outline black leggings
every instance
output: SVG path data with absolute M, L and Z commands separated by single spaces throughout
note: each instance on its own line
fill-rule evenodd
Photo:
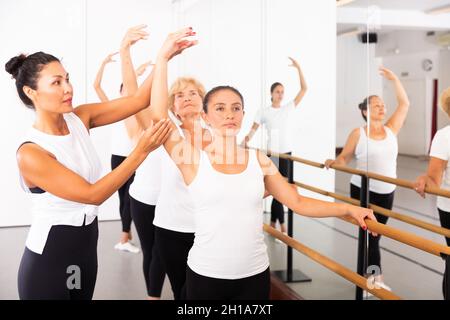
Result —
M 381 263 L 381 258 L 380 254 L 379 243 L 381 237 L 379 234 L 376 238 L 369 233 L 368 256 L 368 266 L 377 266 L 380 268 L 380 272 L 382 272 Z M 369 202 L 373 204 L 392 211 L 395 191 L 391 193 L 387 194 L 381 194 L 370 191 L 369 194 Z M 360 188 L 350 183 L 351 197 L 355 199 L 360 200 Z M 388 217 L 375 213 L 376 218 L 379 223 L 386 224 L 388 220 Z
M 271 206 L 271 222 L 274 223 L 278 220 L 280 224 L 284 224 L 284 209 L 283 205 L 274 198 L 273 198 Z M 282 176 L 286 177 L 288 176 L 289 166 L 289 161 L 286 159 L 279 158 L 279 170 Z M 288 152 L 287 155 L 291 155 L 291 152 Z
M 444 228 L 450 229 L 450 212 L 444 211 L 438 208 L 438 212 L 439 212 L 441 226 Z M 446 284 L 448 280 L 446 276 L 447 270 L 449 267 L 446 262 L 443 283 L 443 293 L 445 298 L 446 296 L 448 300 L 446 289 L 447 288 Z M 447 246 L 450 246 L 450 238 L 446 237 L 445 239 L 446 239 Z
M 194 233 L 186 233 L 178 232 L 161 228 L 155 226 L 156 245 L 163 265 L 163 267 L 167 274 L 170 281 L 175 300 L 184 300 L 186 297 L 185 288 L 188 253 L 192 246 L 194 241 Z
M 131 214 L 139 237 L 143 255 L 143 271 L 145 279 L 148 296 L 156 297 L 160 298 L 165 276 L 165 272 L 155 245 L 155 229 L 153 222 L 155 211 L 155 206 L 149 205 L 138 201 L 132 197 L 130 197 L 131 207 Z
M 92 300 L 97 274 L 97 257 L 98 223 L 96 218 L 90 225 L 77 226 L 57 225 L 52 227 L 49 233 L 45 247 L 41 255 L 31 251 L 26 247 L 20 265 L 18 275 L 18 288 L 20 300 Z
M 188 267 L 187 269 L 186 284 L 186 296 L 187 300 L 269 300 L 270 296 L 270 270 L 268 268 L 263 272 L 253 276 L 245 278 L 233 280 L 213 278 L 208 277 L 197 274 Z
M 129 188 L 132 183 L 134 179 L 134 174 L 118 189 L 119 199 L 119 209 L 122 225 L 122 231 L 128 233 L 130 232 L 132 219 L 131 216 Z M 112 154 L 111 157 L 111 167 L 113 171 L 117 167 L 127 158 L 125 157 Z

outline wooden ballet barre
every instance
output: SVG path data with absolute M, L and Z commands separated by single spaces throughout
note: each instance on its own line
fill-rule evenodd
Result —
M 281 241 L 325 267 L 356 285 L 364 290 L 370 292 L 377 297 L 384 300 L 400 300 L 401 298 L 391 292 L 381 288 L 378 289 L 374 288 L 369 288 L 367 285 L 368 279 L 359 275 L 351 270 L 328 258 L 315 251 L 292 238 L 273 228 L 266 224 L 263 224 L 264 228 L 264 231 L 270 234 Z
M 405 231 L 399 230 L 383 224 L 367 219 L 365 221 L 369 230 L 385 236 L 416 248 L 441 257 L 450 255 L 450 247 L 442 245 L 432 241 Z M 302 188 L 328 196 L 336 197 L 334 198 L 357 205 L 359 205 L 358 201 L 353 199 L 338 195 L 313 187 L 305 185 L 301 183 L 295 182 L 296 185 Z M 345 217 L 338 217 L 343 220 L 359 226 L 359 225 L 354 219 Z
M 390 217 L 403 222 L 410 224 L 428 231 L 436 233 L 442 235 L 446 237 L 450 237 L 450 229 L 444 228 L 421 220 L 399 213 L 371 204 L 369 204 L 369 208 L 375 212 L 385 216 Z M 358 206 L 361 205 L 359 201 L 355 199 L 330 192 L 304 184 L 298 182 L 294 182 L 298 187 L 327 196 Z
M 405 179 L 393 178 L 378 174 L 374 173 L 351 168 L 346 166 L 334 164 L 329 166 L 335 170 L 336 170 L 356 175 L 365 176 L 369 178 L 397 185 L 406 188 L 414 190 L 414 183 Z M 325 168 L 324 164 L 300 158 L 295 156 L 291 156 L 274 152 L 267 150 L 255 149 L 270 155 L 272 155 L 279 158 L 286 159 L 305 164 L 311 166 L 319 168 Z M 444 189 L 426 186 L 425 191 L 426 193 L 445 197 L 450 199 L 450 191 Z

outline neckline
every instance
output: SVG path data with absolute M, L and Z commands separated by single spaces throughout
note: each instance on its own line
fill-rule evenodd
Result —
M 244 174 L 248 169 L 249 167 L 251 154 L 249 150 L 248 153 L 248 157 L 246 166 L 244 170 L 240 172 L 236 173 L 224 173 L 214 168 L 207 152 L 202 150 L 201 152 L 206 156 L 206 159 L 209 165 L 213 171 L 219 174 L 226 176 L 235 176 Z
M 385 137 L 382 139 L 374 139 L 370 137 L 367 133 L 366 129 L 363 127 L 361 127 L 363 132 L 364 132 L 365 136 L 370 140 L 377 142 L 381 142 L 384 141 L 388 139 L 388 130 L 386 126 L 383 126 L 383 127 L 385 131 Z

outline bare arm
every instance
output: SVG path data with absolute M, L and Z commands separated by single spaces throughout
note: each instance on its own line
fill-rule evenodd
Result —
M 401 82 L 397 76 L 390 70 L 386 68 L 380 67 L 380 73 L 387 79 L 391 81 L 394 85 L 396 96 L 397 102 L 397 106 L 395 111 L 389 119 L 386 124 L 393 132 L 393 133 L 397 135 L 402 127 L 407 116 L 409 109 L 410 103 L 406 92 Z
M 252 127 L 249 132 L 245 137 L 242 143 L 243 146 L 246 148 L 249 142 L 252 138 L 256 132 L 260 125 L 258 123 L 254 122 L 252 126 Z
M 351 161 L 355 153 L 355 150 L 357 145 L 360 138 L 360 130 L 358 127 L 351 132 L 343 149 L 339 155 L 336 159 L 337 160 L 327 159 L 325 163 L 325 167 L 328 169 L 334 164 L 343 165 L 347 165 L 347 163 Z
M 101 102 L 104 102 L 109 100 L 107 96 L 101 86 L 102 79 L 103 77 L 104 69 L 107 63 L 114 62 L 116 61 L 112 59 L 113 56 L 117 54 L 117 52 L 114 53 L 110 54 L 109 54 L 102 63 L 97 73 L 94 83 L 94 88 Z
M 291 66 L 292 66 L 297 69 L 299 77 L 300 86 L 300 90 L 299 91 L 294 99 L 294 103 L 296 107 L 297 107 L 302 100 L 305 95 L 308 88 L 307 87 L 306 81 L 300 66 L 298 62 L 294 59 L 290 57 L 289 58 L 292 62 Z
M 171 57 L 180 53 L 185 49 L 196 44 L 196 42 L 185 40 L 185 38 L 195 34 L 189 27 L 169 35 L 159 52 L 153 71 L 155 76 L 151 94 L 151 104 L 153 111 L 154 120 L 159 120 L 164 118 L 168 118 L 168 96 L 167 73 L 168 62 Z M 164 144 L 164 146 L 171 157 L 182 173 L 186 184 L 189 184 L 195 176 L 197 168 L 195 164 L 198 163 L 199 153 L 188 141 L 182 138 L 178 130 L 172 130 L 171 135 Z
M 442 182 L 442 177 L 448 163 L 448 161 L 433 157 L 430 157 L 430 159 L 427 171 L 424 175 L 419 176 L 416 180 L 415 185 L 415 191 L 420 194 L 425 199 L 425 189 L 427 186 L 439 188 Z
M 123 120 L 143 109 L 149 105 L 150 101 L 150 94 L 153 78 L 153 74 L 150 74 L 134 95 L 100 103 L 88 104 L 82 105 L 76 108 L 74 112 L 80 117 L 88 129 L 109 124 Z M 135 27 L 140 29 L 138 30 L 139 39 L 145 39 L 148 34 L 142 30 L 146 25 Z
M 333 203 L 302 196 L 297 191 L 295 187 L 287 182 L 285 178 L 281 175 L 273 163 L 265 154 L 259 152 L 259 161 L 265 175 L 264 179 L 266 190 L 276 199 L 288 207 L 295 212 L 305 216 L 317 218 L 328 217 L 333 217 L 350 216 L 358 222 L 362 228 L 366 229 L 367 227 L 363 219 L 367 218 L 376 221 L 375 217 L 372 210 L 342 203 Z
M 38 187 L 56 196 L 64 199 L 81 203 L 100 205 L 125 183 L 150 152 L 154 150 L 162 144 L 169 135 L 170 131 L 169 121 L 162 121 L 145 132 L 133 152 L 115 169 L 94 183 L 90 183 L 73 171 L 69 169 L 56 160 L 55 157 L 39 146 L 31 143 L 24 144 L 17 152 L 17 160 L 20 172 L 29 187 Z

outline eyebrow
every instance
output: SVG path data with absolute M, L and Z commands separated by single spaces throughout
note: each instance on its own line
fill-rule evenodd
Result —
M 61 75 L 55 75 L 52 77 L 57 78 L 68 78 L 69 77 L 69 73 L 67 73 L 65 77 Z

